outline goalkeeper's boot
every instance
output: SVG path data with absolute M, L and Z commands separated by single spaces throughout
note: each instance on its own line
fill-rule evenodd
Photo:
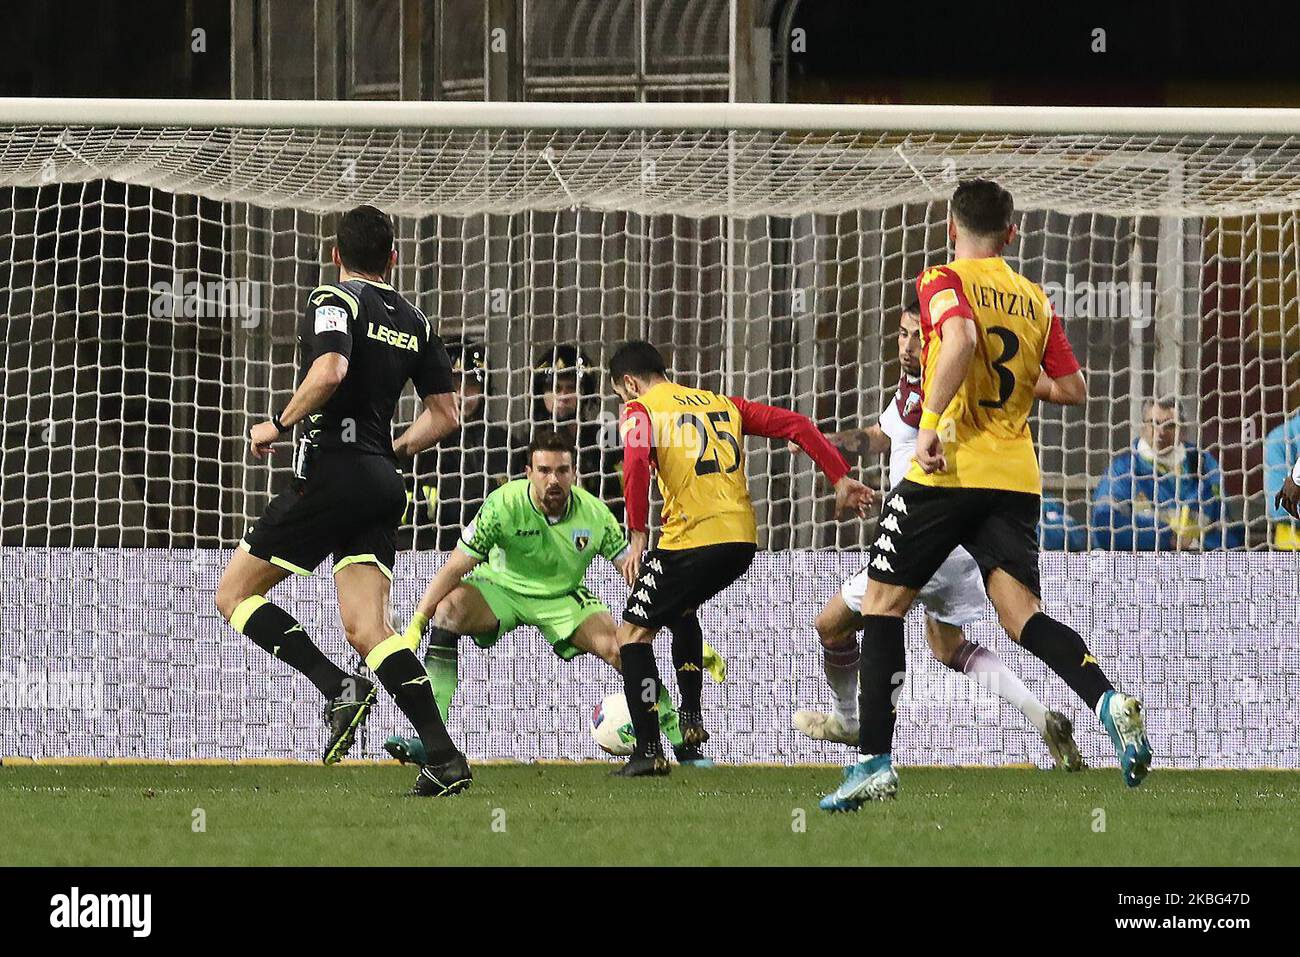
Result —
M 1099 703 L 1099 713 L 1102 724 L 1112 740 L 1126 785 L 1130 787 L 1138 787 L 1149 772 L 1152 755 L 1145 729 L 1144 716 L 1141 704 L 1136 698 L 1112 690 L 1106 692 Z
M 727 672 L 727 664 L 723 656 L 705 640 L 703 647 L 702 666 L 716 683 L 721 683 L 725 680 Z
M 709 741 L 709 735 L 703 724 L 702 715 L 698 712 L 679 710 L 678 715 L 680 731 L 683 745 L 692 746 L 699 746 Z
M 823 797 L 819 803 L 819 809 L 832 812 L 856 811 L 868 800 L 881 800 L 896 797 L 898 786 L 898 777 L 893 768 L 890 754 L 873 755 L 869 760 L 856 762 L 845 768 L 841 783 L 835 791 Z
M 858 727 L 848 728 L 839 716 L 810 710 L 795 711 L 793 718 L 793 727 L 811 739 L 837 742 L 854 746 L 858 744 Z
M 626 777 L 657 776 L 664 776 L 670 774 L 670 764 L 657 747 L 653 754 L 634 753 L 623 766 L 611 773 L 611 776 Z
M 1073 736 L 1072 723 L 1068 717 L 1059 712 L 1048 710 L 1043 737 L 1057 768 L 1070 772 L 1082 771 L 1087 768 Z
M 415 782 L 408 795 L 415 797 L 452 797 L 469 788 L 472 782 L 471 770 L 463 754 L 457 751 L 444 762 L 436 764 L 423 764 Z
M 704 755 L 698 744 L 684 744 L 673 746 L 674 755 L 679 765 L 700 768 L 712 768 L 716 766 L 714 761 Z
M 328 731 L 328 738 L 323 760 L 324 765 L 334 765 L 346 755 L 354 743 L 356 731 L 366 720 L 377 696 L 377 688 L 370 680 L 355 674 L 349 678 L 343 691 L 336 697 L 328 700 L 324 709 L 324 718 Z
M 384 742 L 384 751 L 404 765 L 409 763 L 423 766 L 428 763 L 427 755 L 422 741 L 418 736 L 410 738 L 393 735 Z

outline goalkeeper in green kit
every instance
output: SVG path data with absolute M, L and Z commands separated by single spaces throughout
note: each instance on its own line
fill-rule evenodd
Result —
M 595 654 L 620 671 L 621 665 L 615 625 L 607 607 L 583 586 L 584 572 L 598 554 L 608 559 L 629 580 L 629 545 L 620 524 L 605 503 L 577 484 L 572 444 L 552 429 L 536 432 L 527 452 L 526 478 L 508 482 L 493 491 L 427 588 L 404 636 L 414 650 L 428 632 L 425 666 L 438 707 L 446 719 L 458 679 L 457 644 L 463 634 L 485 649 L 519 625 L 537 626 L 556 654 L 566 661 L 584 653 Z M 683 745 L 676 713 L 665 688 L 658 703 L 660 725 L 681 764 L 709 766 L 698 745 Z M 421 739 L 393 736 L 384 745 L 389 754 L 404 762 L 425 763 Z M 725 663 L 706 643 L 703 665 L 717 681 L 725 677 Z

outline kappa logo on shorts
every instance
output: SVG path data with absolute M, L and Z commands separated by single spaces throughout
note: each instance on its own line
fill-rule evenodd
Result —
M 884 517 L 880 523 L 880 528 L 897 534 L 902 533 L 896 515 L 891 514 Z
M 880 535 L 873 546 L 883 551 L 897 554 L 897 550 L 889 537 L 884 535 Z
M 886 503 L 887 507 L 893 509 L 903 515 L 907 515 L 907 508 L 905 503 L 900 494 L 894 493 Z
M 647 616 L 646 608 L 639 604 L 630 607 L 628 611 L 635 615 L 644 618 Z
M 639 580 L 641 583 L 652 589 L 657 587 L 657 582 L 653 575 L 647 572 L 642 575 Z
M 652 558 L 647 563 L 647 567 L 658 573 L 662 574 L 663 570 L 662 566 L 658 560 Z
M 894 570 L 887 558 L 882 554 L 877 554 L 870 563 L 873 568 L 882 571 L 893 572 Z
M 649 593 L 643 588 L 634 593 L 633 597 L 640 601 L 647 602 L 651 600 Z

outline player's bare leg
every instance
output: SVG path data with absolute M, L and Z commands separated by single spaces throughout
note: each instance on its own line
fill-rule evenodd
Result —
M 832 695 L 832 710 L 830 714 L 809 710 L 797 710 L 793 717 L 794 727 L 814 740 L 827 740 L 853 745 L 858 744 L 858 680 L 861 654 L 856 633 L 864 626 L 864 619 L 860 612 L 850 607 L 838 591 L 826 604 L 816 618 L 815 625 L 823 652 L 823 667 Z
M 377 565 L 357 562 L 335 572 L 341 619 L 348 641 L 362 656 L 419 734 L 426 751 L 428 764 L 423 765 L 410 794 L 417 796 L 450 796 L 466 789 L 472 780 L 469 766 L 448 735 L 432 693 L 428 676 L 404 637 L 393 630 L 389 612 L 389 579 Z
M 458 645 L 462 635 L 495 634 L 501 625 L 479 590 L 468 582 L 461 582 L 424 616 L 418 609 L 404 635 L 407 645 L 416 652 L 427 630 L 429 642 L 422 660 L 443 724 L 447 723 L 451 705 L 458 683 Z M 402 763 L 425 764 L 429 762 L 421 738 L 392 735 L 383 743 L 387 753 Z M 420 607 L 428 607 L 422 598 Z
M 926 614 L 925 629 L 927 642 L 934 657 L 949 668 L 972 679 L 976 683 L 1021 711 L 1043 738 L 1057 767 L 1069 771 L 1083 770 L 1085 766 L 1073 737 L 1071 720 L 1062 713 L 1048 710 L 993 650 L 967 639 L 960 627 Z
M 619 624 L 617 634 L 626 698 L 636 737 L 636 748 L 628 762 L 616 772 L 617 776 L 631 777 L 668 774 L 671 768 L 663 753 L 658 720 L 659 701 L 662 685 L 654 655 L 653 641 L 659 629 L 640 625 L 625 620 Z
M 265 598 L 266 594 L 290 574 L 287 569 L 237 549 L 222 575 L 214 597 L 217 608 L 234 629 L 274 656 L 304 674 L 326 699 L 325 714 L 328 736 L 324 757 L 325 764 L 335 763 L 350 747 L 355 727 L 362 720 L 370 704 L 364 703 L 372 686 L 365 678 L 348 674 L 332 662 L 312 641 L 301 624 L 279 606 Z
M 862 603 L 863 635 L 859 679 L 859 760 L 845 768 L 840 786 L 818 803 L 821 809 L 834 812 L 856 810 L 867 801 L 895 797 L 898 786 L 898 777 L 892 766 L 892 741 L 896 716 L 894 698 L 905 677 L 906 661 L 904 638 L 904 616 L 918 594 L 918 589 L 869 580 Z
M 1112 740 L 1125 782 L 1130 787 L 1137 787 L 1148 773 L 1152 755 L 1146 734 L 1141 703 L 1135 698 L 1115 691 L 1081 636 L 1071 628 L 1043 613 L 1039 597 L 1021 582 L 1000 568 L 990 574 L 987 581 L 988 594 L 1008 635 L 1028 651 L 1045 662 L 1094 712 Z

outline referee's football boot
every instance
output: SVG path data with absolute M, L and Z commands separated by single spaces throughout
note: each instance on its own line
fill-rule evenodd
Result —
M 1138 787 L 1149 773 L 1152 753 L 1146 733 L 1143 710 L 1140 702 L 1136 698 L 1111 690 L 1104 693 L 1099 703 L 1098 712 L 1103 726 L 1111 738 L 1126 785 L 1130 787 Z
M 423 765 L 408 795 L 415 797 L 452 797 L 468 789 L 472 782 L 471 770 L 463 754 L 455 752 L 451 757 L 440 763 Z
M 1072 721 L 1060 712 L 1048 710 L 1043 737 L 1057 768 L 1070 772 L 1085 771 L 1086 765 L 1073 736 Z
M 835 791 L 823 797 L 819 803 L 819 809 L 832 812 L 856 811 L 868 800 L 882 800 L 897 797 L 898 777 L 893 768 L 890 754 L 878 754 L 865 761 L 858 761 L 845 768 L 841 783 Z
M 339 695 L 327 701 L 323 715 L 328 731 L 328 739 L 322 762 L 328 766 L 338 763 L 350 750 L 355 740 L 356 731 L 365 721 L 377 697 L 377 689 L 373 682 L 359 675 L 352 675 Z

